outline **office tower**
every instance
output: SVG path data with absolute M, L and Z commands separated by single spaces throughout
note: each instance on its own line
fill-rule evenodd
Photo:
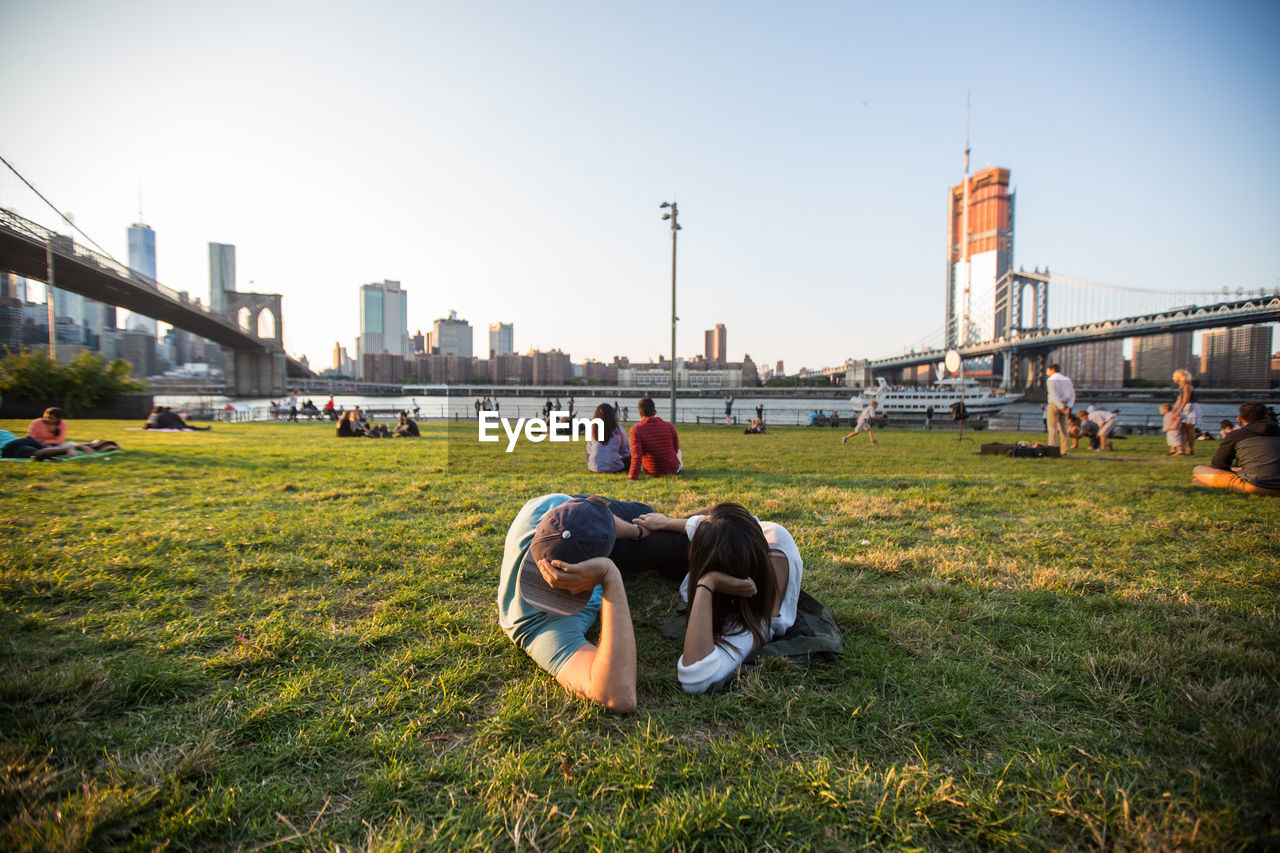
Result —
M 1161 333 L 1132 338 L 1131 379 L 1167 384 L 1171 383 L 1173 371 L 1179 369 L 1192 370 L 1192 333 L 1187 331 Z
M 1077 388 L 1123 387 L 1124 374 L 1123 341 L 1119 339 L 1101 341 L 1092 341 L 1060 347 L 1051 354 L 1049 363 L 1058 363 L 1063 373 L 1069 377 Z
M 61 324 L 68 323 L 74 326 L 77 331 L 77 343 L 83 343 L 83 332 L 85 325 L 85 298 L 81 295 L 64 290 L 56 288 L 47 288 L 47 293 L 53 297 L 55 319 Z
M 776 364 L 775 371 L 775 376 L 780 377 L 785 376 L 784 365 L 783 360 L 778 360 Z
M 495 323 L 489 325 L 489 345 L 490 357 L 514 353 L 513 323 Z
M 435 320 L 433 324 L 432 345 L 439 355 L 455 355 L 469 358 L 473 357 L 473 345 L 472 328 L 467 321 L 458 319 L 456 311 L 450 311 L 448 317 Z
M 27 283 L 24 278 L 5 271 L 0 271 L 0 298 L 16 299 L 23 303 L 27 302 Z
M 1265 388 L 1269 386 L 1272 339 L 1272 328 L 1266 324 L 1205 331 L 1201 338 L 1200 375 L 1202 383 L 1207 386 L 1246 388 Z
M 725 363 L 727 362 L 727 332 L 724 324 L 716 324 L 714 329 L 705 331 L 704 335 L 705 341 L 704 356 L 707 361 Z
M 148 225 L 136 223 L 128 229 L 129 267 L 149 279 L 144 283 L 154 287 L 157 274 L 155 233 Z M 140 330 L 148 332 L 154 339 L 157 335 L 157 324 L 155 320 L 136 313 L 131 313 L 127 321 L 127 328 L 131 330 Z
M 946 319 L 946 347 L 951 348 L 971 342 L 991 340 L 1006 333 L 1011 319 L 1008 312 L 1010 282 L 1005 277 L 1013 263 L 1014 194 L 1009 190 L 1010 170 L 1001 168 L 988 168 L 968 178 L 968 182 L 952 187 L 950 192 L 947 249 Z
M 358 371 L 364 369 L 365 355 L 386 352 L 403 358 L 411 354 L 407 324 L 407 292 L 401 289 L 400 281 L 386 280 L 382 282 L 363 285 L 360 290 L 360 333 L 357 339 L 357 349 L 356 362 Z
M 227 314 L 226 294 L 236 290 L 235 245 L 210 242 L 208 245 L 209 251 L 210 301 L 210 311 L 219 314 Z
M 0 356 L 7 351 L 17 353 L 23 345 L 23 306 L 22 301 L 14 297 L 0 296 Z

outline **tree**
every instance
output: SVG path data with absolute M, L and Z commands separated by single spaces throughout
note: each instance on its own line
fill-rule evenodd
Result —
M 82 352 L 68 364 L 61 366 L 50 359 L 46 351 L 24 349 L 16 353 L 10 352 L 0 358 L 0 394 L 11 398 L 55 401 L 73 409 L 78 408 L 88 409 L 111 402 L 118 397 L 145 390 L 145 383 L 132 377 L 130 363 L 118 358 L 108 362 L 101 354 Z

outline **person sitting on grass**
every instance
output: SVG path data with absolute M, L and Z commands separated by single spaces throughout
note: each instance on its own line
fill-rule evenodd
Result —
M 674 426 L 656 416 L 656 407 L 652 398 L 644 397 L 639 401 L 640 421 L 630 428 L 630 442 L 632 455 L 628 475 L 630 480 L 637 480 L 642 467 L 651 477 L 677 473 L 683 470 L 678 434 Z
M 683 530 L 689 539 L 688 564 L 689 570 L 681 586 L 681 595 L 688 603 L 688 623 L 676 673 L 683 689 L 689 693 L 704 693 L 732 675 L 747 658 L 772 640 L 781 637 L 796 621 L 804 562 L 790 533 L 778 524 L 760 521 L 740 504 L 724 501 L 703 514 L 684 519 L 668 517 L 658 512 L 638 516 L 635 523 L 650 532 Z
M 63 411 L 56 407 L 48 407 L 43 413 L 41 417 L 33 420 L 28 426 L 27 437 L 36 440 L 44 447 L 54 447 L 68 443 L 68 425 Z
M 756 418 L 750 420 L 748 427 L 744 429 L 744 434 L 762 434 L 767 431 L 763 422 Z
M 842 439 L 842 444 L 847 444 L 849 439 L 865 428 L 870 439 L 870 444 L 875 445 L 879 443 L 874 438 L 873 429 L 871 423 L 872 418 L 876 416 L 878 405 L 878 401 L 872 400 L 869 405 L 862 410 L 859 414 L 853 431 L 845 435 Z
M 337 437 L 368 437 L 368 432 L 364 426 L 357 418 L 357 410 L 344 411 L 337 424 L 336 429 Z
M 1280 495 L 1280 426 L 1268 419 L 1266 407 L 1260 402 L 1247 402 L 1239 408 L 1238 421 L 1242 426 L 1226 435 L 1209 465 L 1196 466 L 1193 470 L 1194 481 L 1209 486 L 1246 494 Z
M 398 414 L 398 423 L 394 428 L 393 432 L 396 437 L 419 437 L 420 433 L 419 429 L 415 421 L 409 417 L 406 411 L 401 410 Z
M 601 403 L 596 408 L 592 417 L 602 422 L 604 441 L 597 441 L 595 433 L 590 431 L 586 447 L 586 462 L 589 471 L 596 473 L 614 473 L 628 470 L 631 463 L 631 450 L 626 433 L 618 422 L 616 409 L 608 403 Z
M 1219 439 L 1225 439 L 1229 433 L 1235 429 L 1236 425 L 1230 420 L 1224 419 L 1220 421 Z
M 506 535 L 497 600 L 500 625 L 509 638 L 564 687 L 616 713 L 628 713 L 636 707 L 636 650 L 632 621 L 621 571 L 610 555 L 618 538 L 646 538 L 646 530 L 615 516 L 604 498 L 573 498 L 563 493 L 533 498 L 522 507 Z M 586 632 L 599 621 L 598 643 L 587 641 Z

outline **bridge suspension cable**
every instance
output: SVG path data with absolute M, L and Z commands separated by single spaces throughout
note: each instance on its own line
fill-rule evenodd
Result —
M 0 154 L 0 161 L 39 198 L 65 222 L 82 236 L 102 254 L 114 262 L 119 263 L 102 247 L 85 232 L 79 226 L 48 199 L 33 185 L 6 159 Z

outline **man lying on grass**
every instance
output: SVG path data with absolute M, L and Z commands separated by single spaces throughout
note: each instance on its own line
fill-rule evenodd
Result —
M 507 534 L 498 593 L 499 624 L 512 640 L 565 687 L 620 714 L 633 710 L 636 704 L 636 655 L 633 629 L 621 570 L 612 556 L 617 540 L 688 536 L 688 571 L 680 590 L 689 604 L 688 627 L 676 672 L 686 692 L 704 692 L 731 675 L 750 654 L 787 631 L 796 620 L 802 562 L 791 535 L 779 525 L 759 521 L 738 504 L 724 503 L 688 519 L 670 519 L 659 513 L 644 513 L 633 523 L 615 515 L 606 499 L 548 495 L 527 502 Z M 585 632 L 600 618 L 599 645 L 588 642 Z M 672 554 L 668 543 L 648 555 Z
M 512 524 L 506 538 L 497 600 L 501 627 L 514 642 L 565 687 L 617 713 L 628 713 L 636 707 L 636 651 L 631 617 L 620 569 L 609 556 L 618 537 L 641 539 L 646 531 L 613 515 L 605 499 L 553 494 L 527 501 Z M 600 618 L 599 645 L 588 642 L 585 632 Z

